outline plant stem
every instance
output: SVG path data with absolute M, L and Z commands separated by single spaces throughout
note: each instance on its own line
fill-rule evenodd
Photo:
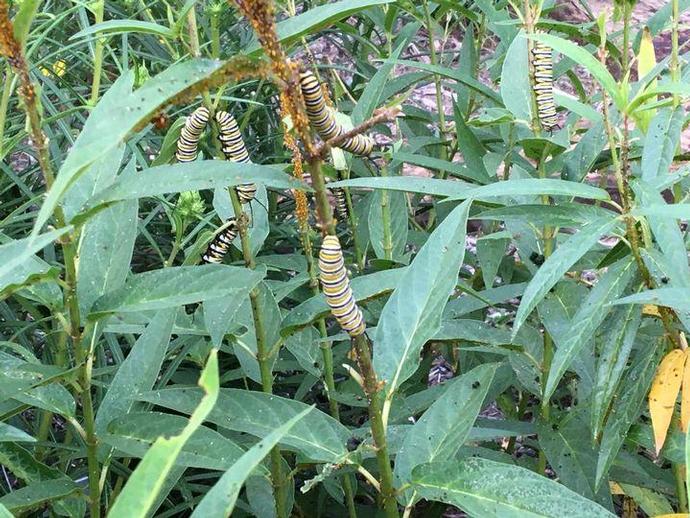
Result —
M 446 125 L 445 118 L 445 112 L 443 102 L 443 91 L 441 78 L 439 74 L 434 74 L 435 92 L 439 124 L 439 130 L 441 138 L 445 140 Z M 435 40 L 433 27 L 433 22 L 427 1 L 424 1 L 424 9 L 426 29 L 428 33 L 430 52 L 430 61 L 431 65 L 436 66 L 438 62 L 435 46 Z M 442 152 L 444 155 L 447 150 L 445 144 L 442 147 Z M 443 170 L 440 177 L 445 178 L 445 172 Z M 441 156 L 442 159 L 447 160 L 447 156 Z
M 357 355 L 357 360 L 364 382 L 364 389 L 368 398 L 368 407 L 370 424 L 380 473 L 381 497 L 386 515 L 390 518 L 399 516 L 393 484 L 393 474 L 387 450 L 386 435 L 382 414 L 382 406 L 383 392 L 379 390 L 378 383 L 371 359 L 370 348 L 366 335 L 362 334 L 353 339 Z
M 309 160 L 309 165 L 313 187 L 315 191 L 315 197 L 317 205 L 317 212 L 320 223 L 330 235 L 335 235 L 336 232 L 332 209 L 327 194 L 325 180 L 323 172 L 321 168 L 321 162 L 320 158 L 313 158 Z
M 640 238 L 635 221 L 629 214 L 632 203 L 632 196 L 628 182 L 629 161 L 628 146 L 629 124 L 627 114 L 624 114 L 624 133 L 621 145 L 621 156 L 619 160 L 614 129 L 610 115 L 608 93 L 602 88 L 602 112 L 605 130 L 607 137 L 618 190 L 620 197 L 626 229 L 626 234 L 632 253 L 647 289 L 654 289 L 655 283 L 641 255 L 640 248 Z M 673 324 L 673 314 L 667 307 L 659 306 L 659 310 L 664 327 L 667 334 L 676 347 L 680 347 L 680 340 Z M 602 64 L 606 64 L 606 54 L 605 41 L 602 41 L 599 51 L 599 59 Z
M 679 42 L 679 0 L 672 0 L 672 43 L 670 65 L 669 65 L 672 81 L 677 84 L 680 80 Z M 680 100 L 680 96 L 674 92 L 673 97 L 673 106 L 678 107 Z
M 220 41 L 219 20 L 219 16 L 217 12 L 212 12 L 210 19 L 211 43 L 211 54 L 212 58 L 216 59 L 220 59 Z
M 14 76 L 9 65 L 5 67 L 4 86 L 3 84 L 2 96 L 0 99 L 0 157 L 4 156 L 3 155 L 4 134 L 7 114 Z
M 93 406 L 90 393 L 91 383 L 91 371 L 87 357 L 89 353 L 82 343 L 81 322 L 77 291 L 76 259 L 77 255 L 77 230 L 60 239 L 65 266 L 65 288 L 63 292 L 64 306 L 68 308 L 69 320 L 69 329 L 65 331 L 70 335 L 77 365 L 82 365 L 80 392 L 87 435 L 87 458 L 89 477 L 89 493 L 91 518 L 100 517 L 99 465 L 96 453 L 97 443 L 95 432 Z M 29 75 L 29 68 L 20 44 L 14 39 L 13 26 L 9 18 L 8 7 L 6 1 L 0 1 L 0 25 L 4 32 L 0 37 L 0 54 L 7 56 L 20 80 L 19 92 L 29 124 L 30 134 L 37 153 L 37 157 L 47 191 L 51 188 L 54 181 L 54 174 L 50 158 L 47 140 L 43 132 L 36 96 L 36 92 Z M 62 208 L 59 204 L 53 213 L 58 227 L 65 227 L 65 217 Z
M 678 513 L 688 513 L 688 502 L 685 477 L 686 466 L 682 463 L 672 462 L 672 470 L 674 478 L 676 494 L 678 501 Z M 679 416 L 677 411 L 674 411 L 669 429 L 678 429 L 682 432 Z
M 95 106 L 99 99 L 99 95 L 102 71 L 103 59 L 104 42 L 103 38 L 96 37 L 95 42 L 94 51 L 93 74 L 91 91 L 91 95 L 89 103 L 91 106 Z M 99 0 L 93 4 L 90 8 L 94 14 L 95 18 L 95 24 L 99 24 L 103 22 L 104 14 L 104 0 Z
M 534 88 L 530 88 L 531 120 L 531 126 L 534 134 L 538 137 L 541 135 L 541 125 L 538 114 L 536 95 Z M 524 0 L 524 27 L 527 34 L 534 34 L 534 21 L 532 9 L 530 4 L 530 0 Z M 534 43 L 532 39 L 527 39 L 528 51 L 527 49 L 528 55 L 527 63 L 532 84 L 536 84 L 534 67 L 532 59 L 532 51 L 534 47 Z
M 385 189 L 381 191 L 381 199 L 380 203 L 382 219 L 383 241 L 384 258 L 392 262 L 393 258 L 392 251 L 393 247 L 391 231 L 390 192 Z M 387 176 L 387 166 L 384 164 L 381 169 L 381 176 Z

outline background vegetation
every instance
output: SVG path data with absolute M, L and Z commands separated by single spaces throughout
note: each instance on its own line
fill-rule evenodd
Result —
M 126 1 L 0 0 L 0 169 L 0 516 L 405 516 L 688 516 L 686 432 L 690 416 L 690 361 L 686 361 L 690 311 L 688 168 L 684 141 L 690 80 L 683 14 L 690 2 L 672 0 L 640 20 L 633 0 L 621 0 L 599 17 L 582 1 L 575 21 L 548 0 L 446 2 L 390 0 L 288 1 Z M 317 251 L 325 234 L 339 235 L 356 300 L 367 323 L 367 334 L 351 339 L 338 325 L 319 291 Z M 371 156 L 354 156 L 320 140 L 307 124 L 298 70 L 318 72 L 340 123 L 377 140 Z M 176 165 L 175 145 L 185 118 L 200 105 L 235 114 L 253 164 L 224 161 L 213 123 L 201 139 L 199 161 Z M 530 56 L 538 41 L 553 49 L 558 127 L 545 129 L 538 116 Z M 222 264 L 198 264 L 208 242 L 241 212 L 238 237 Z M 242 206 L 233 187 L 251 182 L 259 184 L 256 200 Z M 342 188 L 348 211 L 333 213 L 335 188 Z

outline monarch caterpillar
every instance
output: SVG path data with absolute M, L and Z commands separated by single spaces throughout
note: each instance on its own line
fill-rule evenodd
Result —
M 337 217 L 341 220 L 347 220 L 349 214 L 346 196 L 344 189 L 335 187 L 330 189 L 333 196 L 335 200 L 335 210 Z
M 324 140 L 331 140 L 347 131 L 338 123 L 332 110 L 327 106 L 320 83 L 311 71 L 307 71 L 300 74 L 300 86 L 305 99 L 307 115 L 311 123 Z M 374 145 L 373 139 L 364 135 L 357 135 L 342 142 L 339 147 L 353 154 L 367 156 L 372 152 Z
M 553 73 L 552 50 L 550 47 L 540 42 L 536 42 L 532 52 L 532 63 L 534 71 L 534 89 L 536 97 L 538 116 L 542 125 L 546 130 L 551 131 L 555 128 L 558 129 L 558 121 L 553 91 Z
M 209 120 L 210 115 L 209 110 L 202 106 L 198 108 L 186 119 L 185 124 L 182 129 L 177 144 L 177 148 L 176 157 L 179 162 L 190 162 L 196 160 L 198 149 L 198 145 L 201 135 Z
M 343 253 L 337 237 L 329 235 L 324 238 L 319 255 L 319 261 L 320 279 L 325 296 L 332 313 L 340 325 L 352 338 L 365 333 L 366 325 L 361 310 L 356 304 L 344 264 Z
M 228 160 L 239 163 L 250 163 L 250 158 L 247 149 L 240 133 L 238 125 L 235 119 L 230 113 L 223 111 L 216 111 L 215 118 L 219 126 L 219 139 L 222 145 L 222 150 Z M 236 187 L 236 191 L 241 203 L 247 203 L 254 199 L 257 188 L 255 184 L 245 184 Z
M 207 264 L 212 263 L 221 263 L 228 250 L 238 233 L 238 226 L 236 218 L 233 217 L 228 219 L 227 226 L 223 231 L 216 235 L 214 239 L 210 242 L 205 252 L 202 257 L 202 262 Z

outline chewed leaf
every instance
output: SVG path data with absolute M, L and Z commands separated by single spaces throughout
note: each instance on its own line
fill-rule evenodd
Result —
M 680 389 L 687 356 L 683 351 L 676 349 L 665 355 L 658 368 L 649 393 L 649 409 L 654 433 L 656 453 L 659 453 L 665 441 L 675 406 L 676 400 Z

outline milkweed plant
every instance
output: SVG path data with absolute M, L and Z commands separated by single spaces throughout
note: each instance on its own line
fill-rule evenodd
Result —
M 0 471 L 0 516 L 141 517 L 523 517 L 688 516 L 690 394 L 689 129 L 688 2 L 637 2 L 477 1 L 339 0 L 122 1 L 0 0 Z

